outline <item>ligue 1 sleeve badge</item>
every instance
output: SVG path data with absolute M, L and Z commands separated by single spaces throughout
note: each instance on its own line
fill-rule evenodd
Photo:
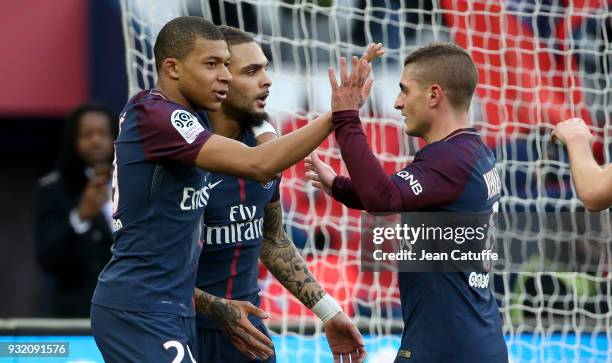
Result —
M 187 111 L 178 109 L 174 111 L 171 115 L 171 122 L 173 126 L 186 141 L 190 144 L 194 142 L 196 138 L 204 129 L 196 117 Z

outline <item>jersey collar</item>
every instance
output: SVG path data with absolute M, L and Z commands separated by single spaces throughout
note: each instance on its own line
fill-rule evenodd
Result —
M 479 136 L 479 134 L 475 128 L 461 128 L 454 131 L 441 140 L 439 141 L 446 141 L 450 140 L 450 139 L 462 134 L 474 135 Z
M 154 88 L 149 91 L 149 94 L 154 95 L 160 96 L 162 98 L 167 101 L 169 99 L 159 90 Z

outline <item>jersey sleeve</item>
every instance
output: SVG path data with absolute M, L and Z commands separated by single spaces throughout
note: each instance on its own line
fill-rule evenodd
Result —
M 156 102 L 139 108 L 138 126 L 145 157 L 149 160 L 158 162 L 163 161 L 174 161 L 193 165 L 199 151 L 206 141 L 212 136 L 211 132 L 204 127 L 202 122 L 197 116 L 186 110 L 178 107 L 172 107 L 165 102 Z
M 418 154 L 412 163 L 390 177 L 400 194 L 402 202 L 402 211 L 410 211 L 422 208 L 442 206 L 453 202 L 462 194 L 470 176 L 470 171 L 465 161 L 451 145 L 442 142 L 431 145 Z
M 469 172 L 456 150 L 442 142 L 430 145 L 416 155 L 414 162 L 390 177 L 386 173 L 370 149 L 359 118 L 358 111 L 347 111 L 335 112 L 332 117 L 335 129 L 336 139 L 340 145 L 342 157 L 351 177 L 351 185 L 347 186 L 345 181 L 343 195 L 351 195 L 353 189 L 366 211 L 374 212 L 404 212 L 422 208 L 440 206 L 451 202 L 460 195 L 469 176 Z M 340 194 L 334 191 L 334 197 Z
M 352 181 L 349 177 L 341 176 L 336 176 L 333 181 L 332 186 L 332 196 L 335 200 L 340 202 L 349 208 L 363 210 L 364 207 L 358 195 L 354 189 L 352 185 Z
M 280 200 L 280 186 L 282 179 L 282 175 L 280 175 L 275 184 L 274 190 L 270 200 L 270 203 L 276 202 Z

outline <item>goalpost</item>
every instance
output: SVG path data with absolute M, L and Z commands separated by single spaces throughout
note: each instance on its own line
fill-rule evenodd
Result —
M 583 208 L 570 182 L 568 160 L 562 148 L 549 140 L 553 125 L 569 117 L 582 117 L 597 137 L 592 149 L 599 162 L 612 162 L 612 46 L 612 7 L 607 0 L 558 1 L 543 5 L 539 1 L 447 0 L 390 1 L 386 0 L 121 0 L 130 95 L 154 85 L 155 73 L 153 45 L 156 34 L 166 21 L 181 15 L 201 16 L 216 23 L 239 27 L 253 35 L 271 61 L 269 73 L 273 81 L 267 109 L 282 134 L 302 126 L 330 107 L 327 66 L 337 65 L 340 56 L 361 55 L 369 42 L 382 42 L 387 54 L 374 62 L 374 88 L 369 102 L 360 113 L 373 151 L 389 172 L 401 169 L 424 144 L 419 140 L 404 135 L 399 112 L 393 109 L 404 57 L 413 49 L 434 40 L 453 41 L 468 50 L 478 67 L 479 82 L 469 119 L 496 156 L 503 189 L 500 209 L 505 213 L 545 213 L 560 221 Z M 500 304 L 509 351 L 513 361 L 612 361 L 612 278 L 609 259 L 584 272 L 565 272 L 548 266 L 546 256 L 524 250 L 511 272 L 494 273 L 491 285 Z M 286 228 L 307 259 L 314 274 L 367 335 L 372 361 L 393 359 L 402 326 L 396 275 L 389 273 L 364 273 L 360 271 L 359 213 L 337 204 L 307 183 L 302 162 L 283 173 L 282 196 Z M 320 323 L 268 274 L 261 270 L 262 308 L 270 313 L 269 327 L 286 340 L 276 349 L 279 357 L 310 361 L 326 359 Z M 601 225 L 596 234 L 573 223 L 565 230 L 541 227 L 521 232 L 541 245 L 561 239 L 575 241 L 583 254 L 611 257 L 610 214 L 608 210 L 597 217 Z M 330 137 L 317 151 L 324 161 L 345 174 L 336 142 Z

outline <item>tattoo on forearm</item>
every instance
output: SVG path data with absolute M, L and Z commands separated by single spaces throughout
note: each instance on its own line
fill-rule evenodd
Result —
M 282 227 L 282 209 L 279 201 L 266 206 L 264 213 L 264 236 L 261 254 L 261 259 L 268 269 L 279 281 L 287 289 L 307 307 L 312 308 L 325 294 L 324 290 L 312 275 L 299 252 Z

